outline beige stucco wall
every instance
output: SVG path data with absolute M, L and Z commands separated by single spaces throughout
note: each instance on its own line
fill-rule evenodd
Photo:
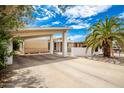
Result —
M 24 52 L 27 53 L 33 53 L 42 52 L 43 53 L 48 52 L 48 40 L 32 39 L 30 40 L 25 40 L 24 43 Z

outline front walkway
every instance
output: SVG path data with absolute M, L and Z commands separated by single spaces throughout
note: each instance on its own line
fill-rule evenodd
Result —
M 8 70 L 12 71 L 6 80 L 4 87 L 60 87 L 58 88 L 65 87 L 74 87 L 72 88 L 79 87 L 83 87 L 81 88 L 90 87 L 124 87 L 124 66 L 115 65 L 113 64 L 96 61 L 79 57 L 80 58 L 69 58 L 71 57 L 66 58 L 60 57 L 62 56 L 55 55 L 45 54 L 47 55 L 43 55 L 23 56 L 18 56 L 14 58 L 14 64 L 8 68 L 10 69 Z

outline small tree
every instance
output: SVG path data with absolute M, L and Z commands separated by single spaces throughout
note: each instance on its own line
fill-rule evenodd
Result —
M 12 34 L 11 36 L 10 31 L 15 30 L 20 27 L 22 27 L 26 24 L 24 23 L 28 23 L 30 18 L 31 20 L 32 18 L 32 13 L 34 10 L 32 6 L 19 6 L 17 5 L 13 6 L 5 5 L 7 6 L 3 5 L 1 6 L 0 7 L 0 70 L 4 68 L 5 68 L 6 64 L 5 63 L 5 59 L 6 57 L 11 55 L 12 53 L 10 52 L 9 54 L 7 46 L 9 42 L 9 41 L 12 37 Z

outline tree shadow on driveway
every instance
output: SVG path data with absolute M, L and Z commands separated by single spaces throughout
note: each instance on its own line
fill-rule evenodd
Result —
M 14 88 L 18 87 L 23 88 L 42 88 L 47 87 L 45 84 L 45 79 L 44 78 L 40 78 L 40 79 L 35 76 L 31 76 L 30 74 L 30 70 L 23 71 L 18 73 L 15 71 L 13 71 L 9 69 L 6 69 L 0 72 L 0 78 L 1 76 L 0 81 L 0 87 L 3 88 Z
M 8 68 L 2 71 L 0 71 L 0 87 L 7 88 L 21 87 L 22 88 L 41 88 L 48 87 L 45 84 L 45 78 L 43 77 L 41 72 L 40 76 L 36 76 L 36 74 L 32 74 L 34 73 L 30 70 L 29 69 L 23 70 L 25 68 L 36 66 L 44 65 L 47 64 L 51 64 L 60 62 L 74 59 L 76 58 L 68 57 L 63 57 L 59 55 L 53 54 L 55 55 L 46 54 L 44 55 L 38 55 L 18 56 L 14 56 L 14 60 L 13 64 L 7 67 Z
M 46 64 L 51 64 L 60 62 L 70 60 L 75 59 L 77 58 L 71 57 L 63 57 L 59 55 L 53 54 L 55 55 L 48 54 L 44 54 L 46 55 L 32 55 L 28 56 L 30 55 L 26 56 L 15 56 L 14 59 L 13 65 L 10 66 L 10 68 L 16 70 L 16 69 L 20 69 L 29 67 L 38 66 Z

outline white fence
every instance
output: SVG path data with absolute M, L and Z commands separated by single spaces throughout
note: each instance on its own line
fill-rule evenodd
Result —
M 71 55 L 72 57 L 83 56 L 90 56 L 97 55 L 102 53 L 102 50 L 98 50 L 98 52 L 94 52 L 92 55 L 91 50 L 91 49 L 90 47 L 86 53 L 86 48 L 80 47 L 72 47 L 71 50 Z

